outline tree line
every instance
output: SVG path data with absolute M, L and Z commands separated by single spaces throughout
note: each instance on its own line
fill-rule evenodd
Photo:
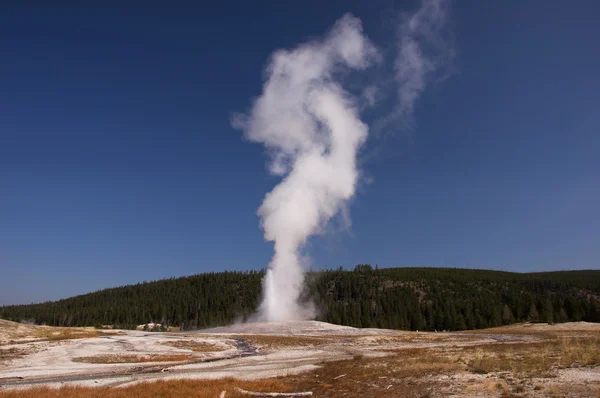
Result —
M 412 330 L 459 330 L 485 328 L 526 321 L 554 323 L 572 321 L 600 322 L 600 270 L 564 271 L 540 273 L 514 273 L 497 271 L 447 268 L 380 268 L 360 263 L 353 270 L 331 269 L 307 273 L 303 299 L 314 303 L 318 311 L 317 320 L 357 327 L 373 327 Z M 180 327 L 186 330 L 198 329 L 229 324 L 250 319 L 260 303 L 263 271 L 208 273 L 178 278 L 173 278 L 107 289 L 66 299 L 37 304 L 4 306 L 0 307 L 0 318 L 16 321 L 57 326 L 92 326 L 113 325 L 120 328 L 133 328 L 137 325 L 151 322 Z

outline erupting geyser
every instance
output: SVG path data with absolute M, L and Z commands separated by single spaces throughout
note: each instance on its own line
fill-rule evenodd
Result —
M 326 222 L 337 213 L 344 202 L 353 196 L 357 180 L 356 158 L 357 150 L 367 137 L 367 126 L 359 120 L 355 106 L 350 96 L 335 79 L 335 73 L 345 68 L 360 69 L 367 67 L 377 55 L 375 48 L 362 34 L 361 21 L 347 14 L 337 22 L 329 34 L 321 41 L 304 44 L 291 51 L 280 50 L 274 54 L 267 69 L 268 77 L 263 93 L 255 102 L 248 117 L 236 117 L 234 124 L 243 128 L 249 140 L 263 143 L 271 150 L 273 158 L 270 168 L 272 173 L 284 176 L 283 181 L 267 194 L 258 212 L 261 218 L 266 240 L 274 242 L 275 253 L 264 280 L 264 297 L 260 309 L 261 317 L 266 320 L 280 320 L 310 317 L 310 310 L 297 303 L 303 284 L 303 268 L 299 251 L 309 236 L 318 233 Z
M 284 178 L 265 198 L 258 211 L 266 240 L 274 242 L 274 254 L 263 283 L 263 300 L 259 309 L 259 319 L 270 321 L 306 319 L 313 315 L 311 307 L 298 302 L 303 286 L 304 267 L 300 251 L 310 236 L 321 233 L 329 220 L 337 214 L 354 194 L 358 180 L 357 153 L 366 140 L 369 128 L 359 119 L 357 100 L 340 84 L 345 72 L 365 69 L 382 58 L 375 47 L 363 34 L 361 21 L 349 14 L 342 17 L 322 39 L 303 44 L 292 50 L 279 50 L 273 54 L 266 69 L 266 79 L 261 96 L 256 99 L 247 115 L 235 115 L 232 122 L 235 127 L 243 130 L 250 141 L 263 143 L 271 154 L 270 172 Z M 403 117 L 425 85 L 425 78 L 434 66 L 420 51 L 414 35 L 428 20 L 422 16 L 427 7 L 436 12 L 440 10 L 440 1 L 424 1 L 421 9 L 403 23 L 400 31 L 404 38 L 398 45 L 399 54 L 411 59 L 396 60 L 396 80 L 399 84 L 398 99 L 403 102 L 399 108 Z M 377 87 L 371 84 L 363 92 L 369 96 L 369 104 L 373 105 Z

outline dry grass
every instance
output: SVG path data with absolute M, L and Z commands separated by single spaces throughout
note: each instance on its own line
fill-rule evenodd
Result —
M 106 364 L 129 363 L 163 362 L 178 362 L 190 360 L 192 356 L 187 354 L 179 355 L 144 355 L 122 354 L 115 354 L 111 355 L 102 355 L 87 357 L 82 357 L 74 358 L 72 362 L 77 362 L 95 364 Z
M 446 390 L 448 394 L 461 395 L 465 392 L 480 396 L 522 397 L 542 390 L 550 396 L 564 396 L 567 386 L 554 387 L 555 393 L 545 387 L 527 381 L 534 377 L 552 376 L 556 369 L 569 366 L 594 366 L 600 364 L 600 335 L 580 334 L 576 337 L 558 337 L 548 341 L 512 343 L 496 343 L 472 347 L 461 347 L 454 345 L 439 347 L 385 350 L 391 355 L 380 358 L 371 358 L 356 356 L 351 360 L 324 363 L 322 368 L 313 372 L 284 378 L 285 382 L 291 384 L 295 390 L 313 390 L 316 396 L 334 397 L 339 396 L 359 396 L 363 397 L 400 396 L 406 397 L 443 396 Z M 477 378 L 470 384 L 466 381 L 451 381 L 457 375 L 464 375 L 464 371 L 485 373 L 492 372 L 505 372 L 504 376 L 495 376 L 480 383 Z M 578 386 L 579 392 L 574 396 L 590 396 L 590 388 L 596 396 L 598 390 L 591 386 Z M 465 391 L 466 385 L 471 385 L 470 391 Z M 341 374 L 347 375 L 339 379 L 334 379 Z
M 290 386 L 276 380 L 248 381 L 242 381 L 231 379 L 220 379 L 218 380 L 184 380 L 164 381 L 149 383 L 143 383 L 121 388 L 97 387 L 64 387 L 59 389 L 43 388 L 0 392 L 0 398 L 111 398 L 141 398 L 164 397 L 218 397 L 221 391 L 227 391 L 226 398 L 244 398 L 248 397 L 235 392 L 234 386 L 251 391 L 274 392 L 291 392 Z
M 91 328 L 65 328 L 43 327 L 36 330 L 33 336 L 41 341 L 55 341 L 72 339 L 93 338 L 103 335 L 107 335 L 107 334 Z
M 445 384 L 435 379 L 438 375 L 450 374 L 462 370 L 460 365 L 452 362 L 452 358 L 443 353 L 439 353 L 434 350 L 424 349 L 408 349 L 403 351 L 398 350 L 385 357 L 371 358 L 357 354 L 348 360 L 322 363 L 321 368 L 312 372 L 286 377 L 282 380 L 289 384 L 297 391 L 313 391 L 316 397 L 336 397 L 340 396 L 353 397 L 422 397 L 433 394 Z
M 567 386 L 554 387 L 555 393 L 538 383 L 528 382 L 532 377 L 551 377 L 553 370 L 565 366 L 583 366 L 598 365 L 600 358 L 600 337 L 590 335 L 571 339 L 563 338 L 547 342 L 533 343 L 529 342 L 513 344 L 500 343 L 477 347 L 459 347 L 455 346 L 407 349 L 386 352 L 392 355 L 380 358 L 366 358 L 326 363 L 316 372 L 284 378 L 297 390 L 313 390 L 316 396 L 359 396 L 363 397 L 398 396 L 408 397 L 443 396 L 442 390 L 455 395 L 499 396 L 506 397 L 526 396 L 542 390 L 550 396 L 564 396 Z M 505 372 L 485 379 L 477 377 L 470 383 L 466 379 L 451 381 L 454 376 L 464 374 L 465 370 L 478 373 Z M 590 396 L 590 389 L 597 394 L 594 386 L 577 386 L 581 390 L 574 396 Z M 345 373 L 344 378 L 334 378 Z
M 97 330 L 93 328 L 73 327 L 75 328 L 26 325 L 0 320 L 0 346 L 5 345 L 28 344 L 28 343 L 50 341 L 58 341 L 74 339 L 90 338 L 119 335 L 124 334 L 121 332 L 106 332 Z
M 522 323 L 486 329 L 482 329 L 453 332 L 458 334 L 473 335 L 487 335 L 492 334 L 509 335 L 532 336 L 539 338 L 553 339 L 567 335 L 588 335 L 598 332 L 597 324 L 584 322 L 573 322 L 569 323 L 554 324 L 550 325 L 545 323 Z
M 472 393 L 486 393 L 486 395 L 497 393 L 505 393 L 509 391 L 509 388 L 506 382 L 490 379 L 486 379 L 481 383 L 479 383 L 468 385 L 465 392 Z
M 108 333 L 89 328 L 65 328 L 43 327 L 35 327 L 27 335 L 15 336 L 17 335 L 11 336 L 13 338 L 0 343 L 0 345 L 7 345 L 26 344 L 38 342 L 53 341 L 58 341 L 74 339 L 93 338 L 104 336 L 112 336 L 122 334 L 118 332 L 112 332 Z
M 600 335 L 594 335 L 596 336 L 582 337 L 562 337 L 559 341 L 558 345 L 560 350 L 560 359 L 559 364 L 563 366 L 596 366 L 600 365 Z
M 556 376 L 561 368 L 600 365 L 600 335 L 597 328 L 593 331 L 586 327 L 576 329 L 520 325 L 475 332 L 455 333 L 401 333 L 391 336 L 346 336 L 341 347 L 347 360 L 320 363 L 320 368 L 310 372 L 264 381 L 244 382 L 231 379 L 208 381 L 183 380 L 142 384 L 124 388 L 69 388 L 58 390 L 39 389 L 0 393 L 0 397 L 172 397 L 218 397 L 221 391 L 228 391 L 227 398 L 240 396 L 233 391 L 234 386 L 253 391 L 313 391 L 316 397 L 356 397 L 373 398 L 377 397 L 476 396 L 516 397 L 533 396 L 555 396 L 600 397 L 597 384 L 549 377 Z M 305 336 L 238 335 L 227 337 L 241 338 L 256 346 L 266 349 L 314 347 L 334 343 L 339 350 L 342 336 L 311 337 Z M 166 342 L 170 346 L 200 352 L 214 351 L 223 348 L 204 342 L 195 342 L 190 335 L 190 340 Z M 132 356 L 121 356 L 117 362 L 113 356 L 97 363 L 114 363 L 167 361 L 168 356 Z M 522 335 L 533 336 L 523 341 L 484 343 L 481 338 L 485 335 Z M 385 351 L 386 357 L 372 358 L 366 353 L 369 348 Z M 464 341 L 477 345 L 463 346 Z
M 443 333 L 419 332 L 421 333 L 414 332 L 406 333 L 393 336 L 383 336 L 378 339 L 383 342 L 388 341 L 392 341 L 406 343 L 422 343 L 443 342 L 443 341 L 460 339 L 461 336 L 451 333 Z
M 16 348 L 13 347 L 5 349 L 0 349 L 0 362 L 8 361 L 20 358 L 27 355 L 32 351 L 24 349 L 20 348 Z
M 583 336 L 579 337 L 564 337 L 542 342 L 514 344 L 494 344 L 478 347 L 474 349 L 465 349 L 467 369 L 474 373 L 484 373 L 508 371 L 521 376 L 532 377 L 547 377 L 552 376 L 555 370 L 567 367 L 575 367 L 596 366 L 600 364 L 600 336 Z
M 204 342 L 185 340 L 179 340 L 177 341 L 172 341 L 161 343 L 165 345 L 176 348 L 182 349 L 186 349 L 190 350 L 194 352 L 214 352 L 223 351 L 228 348 L 222 346 Z
M 591 386 L 574 385 L 566 384 L 557 384 L 553 383 L 548 386 L 543 392 L 543 396 L 552 398 L 575 397 L 581 397 L 590 398 L 595 397 L 600 398 L 600 388 L 596 387 L 595 389 Z

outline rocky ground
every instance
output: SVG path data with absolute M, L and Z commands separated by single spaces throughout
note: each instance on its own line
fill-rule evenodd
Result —
M 190 333 L 161 333 L 137 331 L 39 327 L 0 321 L 0 398 L 7 391 L 20 391 L 42 386 L 52 387 L 77 386 L 101 388 L 123 388 L 145 382 L 197 379 L 279 380 L 294 391 L 312 391 L 315 396 L 362 396 L 366 397 L 393 396 L 465 397 L 502 396 L 551 396 L 600 397 L 600 324 L 574 323 L 557 325 L 525 324 L 487 330 L 449 333 L 407 332 L 377 329 L 359 329 L 313 321 L 242 324 Z

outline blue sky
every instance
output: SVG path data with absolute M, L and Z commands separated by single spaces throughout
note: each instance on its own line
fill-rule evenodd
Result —
M 221 1 L 165 8 L 146 4 L 143 8 L 102 5 L 87 8 L 1 5 L 0 19 L 0 304 L 25 303 L 65 297 L 106 287 L 210 271 L 258 269 L 268 265 L 273 245 L 264 242 L 256 212 L 265 194 L 280 181 L 268 173 L 264 147 L 247 141 L 230 124 L 231 112 L 244 111 L 261 91 L 264 65 L 273 50 L 292 47 L 323 34 L 347 11 L 362 19 L 365 34 L 381 47 L 394 46 L 394 14 L 415 9 L 415 2 L 241 2 Z M 449 266 L 529 271 L 600 267 L 600 53 L 598 49 L 600 5 L 594 1 L 483 2 L 474 0 L 453 3 L 450 21 L 457 53 L 451 77 L 428 88 L 416 103 L 413 129 L 394 128 L 384 137 L 371 137 L 359 157 L 364 178 L 351 205 L 352 228 L 311 239 L 307 248 L 315 267 L 358 264 Z

